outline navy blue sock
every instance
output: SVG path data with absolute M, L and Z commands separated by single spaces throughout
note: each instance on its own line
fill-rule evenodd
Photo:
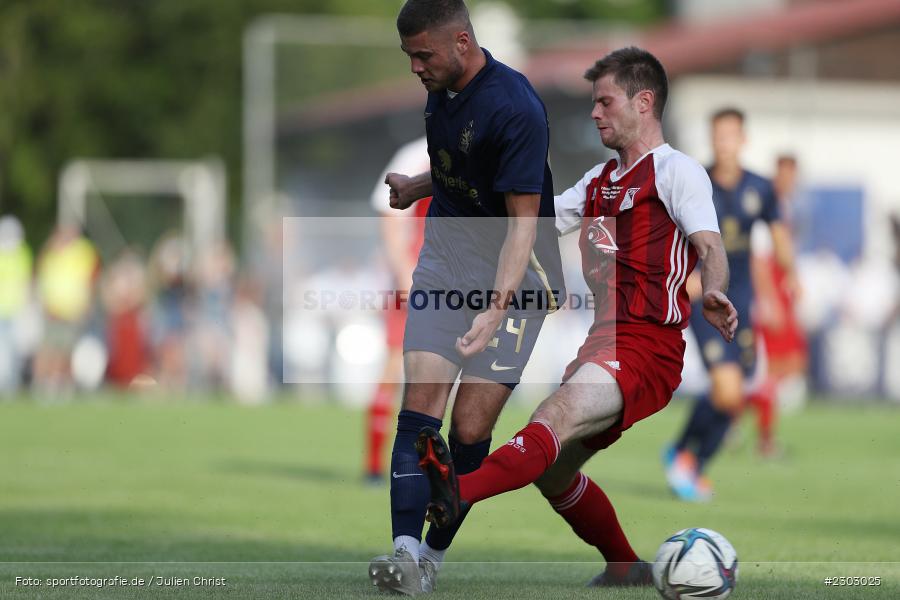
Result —
M 721 446 L 726 434 L 730 427 L 732 420 L 732 416 L 728 413 L 716 409 L 710 402 L 709 409 L 708 425 L 705 431 L 697 451 L 697 466 L 698 472 L 702 473 L 706 465 L 715 454 Z
M 703 394 L 696 399 L 692 411 L 683 431 L 675 446 L 675 450 L 680 452 L 686 449 L 693 450 L 701 444 L 713 418 L 712 407 L 708 394 Z
M 390 495 L 393 538 L 403 535 L 413 537 L 420 540 L 427 506 L 430 496 L 430 486 L 427 478 L 418 465 L 419 460 L 415 447 L 417 436 L 424 427 L 429 426 L 439 430 L 442 424 L 441 420 L 414 411 L 402 410 L 398 417 L 397 430 L 391 460 L 391 486 Z
M 460 475 L 470 473 L 478 469 L 485 458 L 490 453 L 491 438 L 474 444 L 462 444 L 450 434 L 448 442 L 454 462 L 456 473 Z M 427 532 L 426 541 L 430 547 L 436 550 L 447 550 L 469 511 L 469 506 L 461 512 L 457 521 L 447 528 L 437 529 L 433 524 Z

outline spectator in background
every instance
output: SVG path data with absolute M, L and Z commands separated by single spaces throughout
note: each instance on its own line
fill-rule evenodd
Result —
M 22 353 L 16 332 L 18 322 L 28 305 L 29 301 L 32 273 L 32 257 L 31 252 L 24 239 L 24 233 L 20 222 L 14 216 L 5 216 L 0 221 L 0 396 L 13 393 L 19 388 L 23 364 Z
M 94 283 L 99 267 L 99 259 L 92 243 L 83 236 L 76 225 L 66 224 L 58 227 L 45 244 L 38 258 L 36 275 L 39 299 L 44 313 L 44 335 L 34 360 L 34 382 L 37 387 L 49 391 L 55 391 L 69 387 L 71 380 L 70 362 L 72 351 L 83 329 L 90 312 L 93 300 Z
M 191 350 L 190 363 L 191 384 L 203 387 L 225 387 L 228 381 L 228 369 L 230 365 L 231 327 L 231 310 L 233 298 L 233 283 L 235 272 L 235 261 L 231 247 L 225 240 L 203 250 L 198 258 L 194 291 L 196 304 L 193 308 L 192 334 L 189 346 Z
M 186 275 L 184 240 L 177 232 L 169 232 L 160 238 L 153 249 L 150 259 L 150 276 L 153 300 L 150 315 L 150 339 L 153 347 L 157 378 L 161 385 L 173 388 L 183 389 L 187 381 L 187 373 L 185 353 L 188 324 L 187 308 L 188 300 L 188 287 Z
M 148 340 L 143 315 L 146 298 L 146 277 L 144 265 L 134 253 L 126 251 L 106 269 L 101 282 L 101 297 L 106 314 L 106 341 L 108 353 L 107 379 L 112 385 L 122 388 L 130 386 L 139 375 L 146 374 L 149 364 Z
M 268 374 L 267 353 L 269 345 L 269 325 L 262 307 L 263 299 L 263 291 L 261 285 L 250 276 L 244 275 L 238 280 L 230 313 L 232 335 L 227 376 L 230 390 L 241 403 L 248 404 L 258 404 L 264 400 L 268 389 L 269 378 Z

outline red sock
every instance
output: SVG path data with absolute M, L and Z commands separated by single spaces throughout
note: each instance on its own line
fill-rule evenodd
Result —
M 606 494 L 590 479 L 579 471 L 571 486 L 562 495 L 546 498 L 552 507 L 567 521 L 577 535 L 588 544 L 596 547 L 602 553 L 613 576 L 625 576 L 632 563 L 639 559 L 630 545 L 618 521 L 616 513 Z
M 760 442 L 764 445 L 772 442 L 776 408 L 775 403 L 775 386 L 773 382 L 769 381 L 765 381 L 759 387 L 749 398 L 749 402 L 753 405 L 757 412 L 757 425 Z
M 462 500 L 473 503 L 509 491 L 521 488 L 533 482 L 554 463 L 559 453 L 560 444 L 556 435 L 548 425 L 540 422 L 532 422 L 518 433 L 506 444 L 493 452 L 484 460 L 480 468 L 473 472 L 459 477 L 460 495 Z
M 383 469 L 383 451 L 390 423 L 391 412 L 396 384 L 382 382 L 378 387 L 368 410 L 366 428 L 367 446 L 366 467 L 368 473 L 374 475 L 381 474 Z

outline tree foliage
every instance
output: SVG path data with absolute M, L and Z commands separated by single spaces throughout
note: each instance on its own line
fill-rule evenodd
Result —
M 241 109 L 241 46 L 244 27 L 260 14 L 275 12 L 394 16 L 401 0 L 96 0 L 4 0 L 0 5 L 0 212 L 16 214 L 23 220 L 32 242 L 43 240 L 55 217 L 56 185 L 59 170 L 71 158 L 193 158 L 214 155 L 224 158 L 230 176 L 231 206 L 239 196 Z M 598 18 L 620 13 L 624 19 L 645 20 L 658 16 L 658 0 L 516 0 L 515 7 L 526 17 Z

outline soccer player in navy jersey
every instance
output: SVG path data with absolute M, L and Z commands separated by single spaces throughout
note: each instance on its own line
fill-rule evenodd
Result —
M 397 24 L 402 50 L 428 93 L 424 116 L 431 171 L 413 177 L 392 173 L 386 176 L 392 208 L 404 209 L 421 197 L 433 196 L 426 218 L 425 238 L 413 276 L 403 345 L 406 382 L 391 460 L 391 508 L 394 554 L 375 557 L 368 568 L 371 581 L 381 589 L 407 594 L 431 591 L 443 557 L 456 529 L 430 530 L 424 542 L 420 542 L 429 492 L 428 482 L 419 466 L 415 443 L 422 428 L 440 429 L 452 386 L 460 380 L 451 417 L 450 450 L 461 473 L 477 468 L 490 449 L 490 434 L 503 405 L 520 379 L 546 315 L 564 302 L 565 295 L 554 216 L 553 187 L 548 161 L 549 129 L 546 108 L 524 76 L 496 60 L 478 44 L 463 0 L 408 0 L 399 13 Z
M 661 121 L 669 88 L 664 68 L 652 54 L 637 48 L 624 48 L 607 55 L 586 72 L 585 78 L 592 82 L 593 118 L 604 145 L 616 151 L 616 157 L 589 170 L 581 180 L 555 199 L 559 233 L 578 231 L 584 277 L 595 297 L 595 320 L 582 346 L 562 377 L 563 384 L 534 411 L 529 424 L 487 457 L 476 471 L 460 475 L 448 447 L 435 429 L 423 429 L 416 443 L 422 465 L 427 469 L 432 492 L 427 514 L 434 525 L 452 527 L 461 511 L 481 500 L 533 483 L 581 539 L 601 551 L 608 566 L 590 585 L 652 585 L 650 564 L 638 559 L 621 528 L 611 502 L 601 488 L 580 470 L 589 458 L 617 441 L 628 428 L 664 408 L 680 383 L 685 345 L 682 334 L 692 311 L 684 283 L 695 265 L 702 260 L 702 315 L 726 342 L 732 341 L 739 317 L 725 293 L 728 286 L 728 265 L 716 219 L 709 177 L 700 164 L 665 143 Z
M 737 108 L 722 108 L 711 118 L 714 164 L 708 169 L 713 187 L 713 199 L 725 248 L 728 254 L 731 277 L 729 295 L 742 318 L 733 345 L 723 344 L 712 327 L 693 315 L 690 323 L 710 377 L 710 392 L 699 397 L 680 437 L 664 454 L 667 482 L 676 496 L 684 501 L 705 501 L 712 498 L 712 485 L 703 472 L 719 448 L 734 418 L 741 410 L 750 395 L 747 387 L 756 367 L 757 344 L 750 317 L 754 293 L 751 269 L 751 230 L 755 222 L 762 221 L 770 227 L 775 259 L 787 273 L 786 281 L 795 281 L 789 228 L 781 221 L 775 191 L 770 181 L 743 168 L 740 161 L 741 150 L 746 140 L 744 129 L 745 115 Z M 772 386 L 764 385 L 753 391 L 755 403 L 768 410 L 774 401 Z

